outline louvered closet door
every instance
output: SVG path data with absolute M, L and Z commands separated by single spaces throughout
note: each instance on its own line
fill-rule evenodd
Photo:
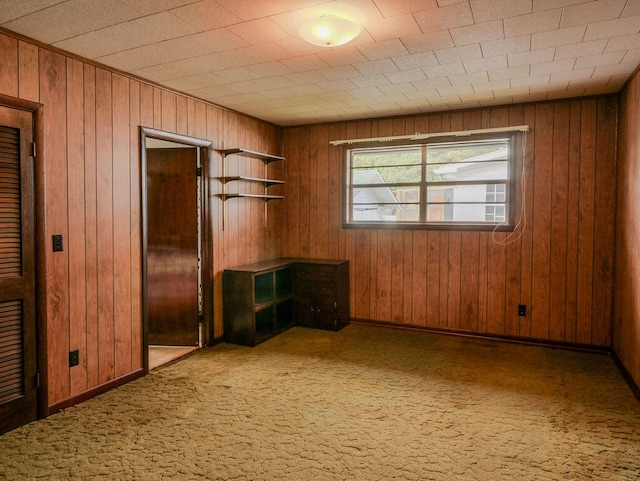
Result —
M 37 415 L 36 364 L 34 234 L 34 198 L 33 163 L 28 151 L 33 139 L 32 113 L 0 106 L 0 434 L 35 419 Z

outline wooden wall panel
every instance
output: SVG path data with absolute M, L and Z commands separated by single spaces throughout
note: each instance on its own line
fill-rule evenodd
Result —
M 52 234 L 62 234 L 68 241 L 67 149 L 66 126 L 66 88 L 67 60 L 63 55 L 43 50 L 39 55 L 40 67 L 40 99 L 45 109 L 44 133 L 45 137 L 45 159 L 46 177 L 44 181 L 46 192 L 51 194 L 45 201 L 45 241 L 51 242 Z M 50 246 L 45 246 L 46 254 L 47 303 L 46 307 L 47 319 L 48 394 L 50 399 L 60 399 L 68 396 L 70 391 L 70 379 L 68 355 L 70 335 L 69 312 L 69 248 L 62 252 L 52 252 Z
M 113 379 L 131 374 L 142 369 L 141 241 L 140 152 L 140 125 L 190 135 L 213 142 L 213 148 L 240 147 L 281 155 L 282 130 L 277 127 L 92 65 L 0 32 L 0 94 L 43 103 L 44 133 L 44 193 L 44 235 L 46 259 L 39 268 L 46 272 L 47 304 L 41 307 L 47 322 L 48 407 L 85 397 Z M 213 291 L 205 295 L 213 296 L 214 316 L 213 336 L 220 339 L 223 335 L 221 274 L 223 269 L 244 261 L 257 261 L 283 255 L 282 240 L 283 202 L 270 202 L 267 226 L 263 202 L 249 199 L 228 201 L 226 231 L 222 231 L 222 201 L 213 194 L 220 192 L 221 158 L 213 150 L 207 180 L 210 187 L 209 197 Z M 52 234 L 64 234 L 66 251 L 53 253 L 50 246 Z M 73 348 L 80 351 L 80 366 L 68 368 L 68 354 Z M 260 166 L 250 162 L 240 165 L 244 171 L 264 174 Z M 274 175 L 283 175 L 282 167 L 275 167 Z
M 67 250 L 78 254 L 69 257 L 69 279 L 86 279 L 86 273 L 85 175 L 84 162 L 84 96 L 70 94 L 74 92 L 84 92 L 84 71 L 83 64 L 76 60 L 68 59 L 67 64 L 67 152 L 68 174 L 67 186 L 69 201 L 68 209 L 69 223 L 69 234 L 67 242 Z M 87 350 L 87 284 L 83 282 L 70 282 L 69 287 L 69 350 L 79 350 L 81 364 L 70 370 L 70 389 L 72 394 L 83 392 L 87 386 L 87 364 L 86 360 Z
M 133 299 L 131 287 L 131 254 L 132 250 L 131 239 L 131 163 L 137 161 L 138 155 L 130 158 L 131 144 L 137 141 L 130 138 L 130 111 L 129 107 L 130 97 L 129 78 L 114 74 L 112 78 L 112 99 L 113 125 L 122 127 L 114 128 L 112 136 L 113 142 L 113 232 L 114 254 L 113 258 L 114 310 L 114 376 L 118 378 L 133 371 L 132 352 L 132 313 Z
M 14 38 L 6 36 L 0 35 L 0 63 L 3 67 L 0 71 L 0 93 L 8 96 L 17 97 L 18 95 L 18 69 L 14 68 L 4 68 L 4 66 L 18 66 L 18 41 Z
M 98 319 L 98 250 L 97 227 L 97 171 L 96 122 L 96 70 L 94 66 L 84 65 L 84 89 L 83 93 L 84 101 L 84 195 L 85 203 L 84 207 L 85 223 L 85 268 L 87 332 L 86 337 L 86 369 L 87 373 L 86 388 L 99 385 L 99 342 Z M 80 358 L 84 356 L 81 351 Z
M 331 244 L 338 242 L 337 255 L 351 262 L 351 313 L 354 318 L 401 325 L 420 326 L 467 332 L 583 344 L 607 347 L 611 345 L 609 333 L 613 294 L 610 276 L 615 243 L 611 216 L 615 208 L 615 184 L 608 175 L 600 179 L 596 172 L 616 172 L 615 132 L 616 97 L 600 97 L 389 119 L 364 120 L 284 129 L 283 140 L 288 194 L 297 196 L 295 204 L 287 202 L 287 256 L 310 257 L 319 252 L 336 253 Z M 519 185 L 524 185 L 523 196 L 516 201 L 517 218 L 523 210 L 522 230 L 511 235 L 503 233 L 433 230 L 425 231 L 342 228 L 342 203 L 331 202 L 327 235 L 318 228 L 323 215 L 317 209 L 342 181 L 341 148 L 327 145 L 326 131 L 330 132 L 328 140 L 482 128 L 529 124 L 524 159 L 518 161 Z M 517 316 L 517 304 L 527 305 L 527 317 Z M 326 171 L 334 178 L 322 183 Z
M 18 54 L 19 63 L 18 72 L 19 88 L 18 86 L 19 98 L 35 102 L 39 102 L 39 76 L 38 71 L 39 67 L 38 54 L 38 48 L 34 45 L 32 45 L 23 41 L 19 41 L 18 44 L 19 49 Z
M 615 277 L 615 301 L 613 329 L 613 346 L 618 357 L 635 382 L 640 387 L 640 297 L 638 293 L 640 282 L 640 193 L 640 77 L 637 73 L 621 94 L 619 125 L 619 157 L 617 176 L 617 210 Z

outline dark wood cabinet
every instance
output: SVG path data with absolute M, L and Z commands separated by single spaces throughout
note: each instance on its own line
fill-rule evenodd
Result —
M 295 325 L 323 329 L 337 330 L 349 324 L 349 261 L 288 259 L 284 258 L 224 270 L 223 278 L 223 289 L 225 342 L 253 346 Z
M 295 321 L 299 325 L 322 329 L 338 330 L 349 324 L 349 280 L 348 261 L 300 262 L 294 265 L 294 293 L 295 297 L 294 310 Z

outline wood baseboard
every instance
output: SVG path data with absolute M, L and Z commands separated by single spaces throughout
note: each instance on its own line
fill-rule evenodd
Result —
M 379 321 L 364 319 L 352 318 L 351 322 L 355 324 L 361 324 L 372 325 L 396 329 L 411 330 L 447 335 L 489 340 L 539 346 L 544 347 L 577 351 L 594 353 L 608 355 L 612 355 L 612 350 L 607 347 L 595 346 L 584 344 L 547 340 L 532 338 L 503 335 L 479 333 L 467 331 L 411 325 L 401 325 L 383 321 Z
M 112 380 L 106 383 L 102 384 L 82 393 L 63 400 L 50 405 L 47 411 L 47 416 L 58 412 L 97 396 L 122 385 L 144 376 L 144 369 L 139 369 L 128 374 Z
M 640 387 L 636 382 L 631 374 L 614 351 L 612 353 L 612 357 L 630 388 L 638 400 L 640 401 Z

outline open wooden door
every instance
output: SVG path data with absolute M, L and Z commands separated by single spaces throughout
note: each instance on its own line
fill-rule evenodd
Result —
M 198 266 L 198 238 L 199 234 L 197 204 L 197 148 L 153 148 L 147 150 L 147 206 L 148 212 L 147 255 L 148 309 L 148 341 L 150 345 L 199 346 Z
M 33 121 L 31 112 L 0 106 L 0 434 L 37 418 L 37 384 L 36 380 L 37 364 L 36 339 L 35 288 L 34 170 L 31 149 L 33 141 Z

